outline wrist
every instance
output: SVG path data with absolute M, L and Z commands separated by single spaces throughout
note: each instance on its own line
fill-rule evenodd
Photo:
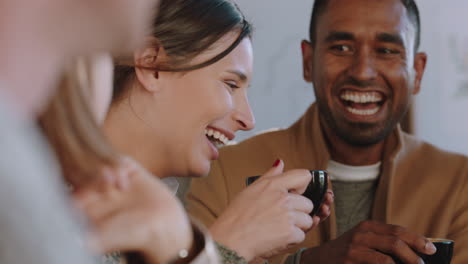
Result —
M 198 230 L 186 215 L 183 219 L 177 220 L 176 224 L 171 227 L 175 230 L 172 230 L 166 226 L 161 226 L 162 229 L 157 232 L 159 235 L 159 239 L 151 238 L 152 246 L 149 243 L 146 245 L 151 246 L 148 253 L 150 258 L 157 261 L 154 263 L 171 263 L 179 259 L 192 258 L 197 252 L 199 244 L 196 240 L 198 237 Z M 167 240 L 164 241 L 165 236 L 167 236 Z
M 175 248 L 173 244 L 172 245 L 167 245 L 161 248 L 154 249 L 152 250 L 148 249 L 144 251 L 134 252 L 130 252 L 125 254 L 126 258 L 128 264 L 157 264 L 162 263 L 179 264 L 188 263 L 198 255 L 200 251 L 202 251 L 205 245 L 205 240 L 202 233 L 200 236 L 200 232 L 192 223 L 189 234 L 190 238 L 185 240 L 189 241 L 184 248 Z
M 219 263 L 218 253 L 216 249 L 213 241 L 207 230 L 200 224 L 196 221 L 192 220 L 193 242 L 185 257 L 180 255 L 169 264 L 180 264 L 195 263 L 212 264 Z
M 219 232 L 215 229 L 211 228 L 210 231 L 213 237 L 217 244 L 222 246 L 226 248 L 230 251 L 235 252 L 238 256 L 243 258 L 248 262 L 252 260 L 255 256 L 250 251 L 251 247 L 247 245 L 246 241 L 242 241 L 241 239 L 237 239 L 236 237 L 232 237 L 232 235 L 238 235 L 231 232 L 226 232 L 226 230 L 222 230 Z
M 239 230 L 238 228 L 234 228 L 237 226 L 235 222 L 236 221 L 234 217 L 224 217 L 222 215 L 211 225 L 209 230 L 214 240 L 218 243 L 233 251 L 244 259 L 249 262 L 256 257 L 253 251 L 252 253 L 253 246 L 249 245 L 249 241 L 244 238 L 249 237 L 242 234 L 245 230 Z
M 174 259 L 168 263 L 173 264 L 180 264 L 189 263 L 194 259 L 202 252 L 205 247 L 205 237 L 203 233 L 197 228 L 192 223 L 192 242 L 190 246 L 179 250 L 177 255 Z
M 219 253 L 222 260 L 223 260 L 222 263 L 230 263 L 243 264 L 247 264 L 248 262 L 246 259 L 241 256 L 235 251 L 217 242 L 215 242 Z

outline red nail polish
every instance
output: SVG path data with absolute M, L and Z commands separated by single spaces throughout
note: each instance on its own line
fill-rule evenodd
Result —
M 280 159 L 278 159 L 274 162 L 273 167 L 277 167 L 280 163 Z

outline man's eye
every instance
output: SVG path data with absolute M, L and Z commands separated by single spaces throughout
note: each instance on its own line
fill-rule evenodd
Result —
M 378 51 L 379 53 L 386 54 L 398 54 L 401 53 L 397 50 L 388 48 L 379 48 Z
M 351 51 L 351 47 L 348 45 L 335 45 L 331 47 L 331 49 L 342 52 L 347 52 Z

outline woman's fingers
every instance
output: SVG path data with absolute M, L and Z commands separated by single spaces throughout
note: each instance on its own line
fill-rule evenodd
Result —
M 289 206 L 291 210 L 298 211 L 308 214 L 310 214 L 312 211 L 314 207 L 312 201 L 304 196 L 297 194 L 293 193 L 289 193 L 288 196 L 289 202 Z
M 312 217 L 308 214 L 302 212 L 294 211 L 290 213 L 292 216 L 293 217 L 295 226 L 299 228 L 304 231 L 306 231 L 310 229 L 314 223 Z

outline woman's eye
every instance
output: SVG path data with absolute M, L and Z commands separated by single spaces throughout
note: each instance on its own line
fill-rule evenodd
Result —
M 232 90 L 239 88 L 239 86 L 234 82 L 223 82 Z

